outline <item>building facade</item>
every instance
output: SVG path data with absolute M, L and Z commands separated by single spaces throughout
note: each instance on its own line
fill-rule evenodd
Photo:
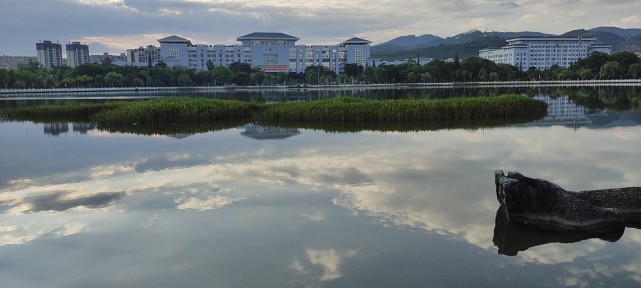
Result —
M 47 68 L 57 67 L 58 66 L 62 66 L 63 62 L 62 53 L 62 46 L 57 43 L 53 43 L 50 41 L 46 40 L 40 43 L 36 43 L 37 54 L 38 62 Z
M 208 65 L 221 66 L 228 66 L 235 62 L 245 63 L 269 73 L 282 72 L 287 72 L 303 73 L 308 66 L 322 66 L 338 74 L 343 74 L 344 64 L 353 63 L 365 66 L 367 60 L 370 56 L 370 41 L 355 37 L 336 45 L 316 45 L 308 46 L 295 44 L 300 39 L 283 33 L 261 32 L 255 32 L 236 38 L 241 44 L 231 45 L 216 44 L 218 45 L 192 44 L 189 40 L 175 35 L 157 40 L 160 44 L 160 59 L 170 67 L 180 66 L 197 70 L 208 70 Z
M 83 64 L 90 63 L 89 56 L 89 50 L 87 45 L 80 44 L 80 42 L 73 42 L 66 45 L 67 62 L 67 66 L 74 68 Z
M 160 54 L 160 50 L 157 46 L 149 45 L 147 47 L 141 46 L 135 49 L 127 49 L 126 54 L 126 62 L 131 64 L 136 63 L 146 63 L 144 64 L 152 63 L 152 65 L 157 63 L 161 60 Z
M 106 52 L 102 54 L 98 54 L 90 55 L 89 57 L 90 63 L 97 63 L 99 64 L 108 59 L 110 60 L 112 64 L 119 65 L 126 65 L 127 61 L 127 56 L 124 52 L 119 55 L 110 54 Z
M 524 72 L 532 66 L 539 70 L 543 70 L 555 65 L 566 68 L 575 63 L 580 59 L 583 59 L 596 52 L 610 54 L 612 47 L 608 45 L 597 44 L 597 38 L 580 37 L 576 38 L 566 37 L 520 37 L 507 40 L 507 45 L 500 48 L 487 48 L 479 51 L 479 57 L 490 60 L 496 63 L 509 64 L 517 67 Z

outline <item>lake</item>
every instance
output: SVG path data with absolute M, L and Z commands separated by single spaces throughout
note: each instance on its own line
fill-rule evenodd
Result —
M 364 129 L 355 133 L 248 125 L 205 133 L 150 136 L 107 132 L 85 123 L 0 122 L 0 287 L 629 287 L 641 285 L 641 230 L 628 227 L 619 239 L 589 239 L 525 227 L 507 227 L 496 219 L 500 208 L 496 199 L 493 171 L 498 168 L 546 179 L 574 191 L 641 185 L 641 115 L 638 88 L 596 87 L 515 90 L 549 102 L 548 117 L 531 123 L 473 129 L 448 129 L 412 132 L 384 132 Z M 339 93 L 375 98 L 442 97 L 494 95 L 493 90 L 409 90 L 383 91 L 351 91 Z M 223 98 L 239 98 L 260 102 L 312 99 L 326 95 L 287 92 L 250 95 L 224 94 Z M 84 97 L 44 96 L 25 99 L 4 97 L 2 107 L 45 102 L 76 101 Z

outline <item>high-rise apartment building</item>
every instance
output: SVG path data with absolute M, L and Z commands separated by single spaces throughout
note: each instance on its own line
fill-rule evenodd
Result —
M 45 68 L 50 68 L 58 66 L 62 66 L 63 61 L 62 54 L 62 49 L 61 45 L 57 43 L 53 43 L 49 40 L 45 40 L 40 43 L 36 43 L 37 55 L 38 60 Z
M 74 42 L 66 45 L 67 61 L 67 65 L 72 68 L 85 64 L 90 63 L 89 58 L 89 50 L 87 45 L 80 44 L 80 42 Z

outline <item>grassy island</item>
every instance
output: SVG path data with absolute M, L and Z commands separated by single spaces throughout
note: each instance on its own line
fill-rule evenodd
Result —
M 90 104 L 72 104 L 24 107 L 5 109 L 0 112 L 3 117 L 12 120 L 28 120 L 47 121 L 64 120 L 92 122 L 103 128 L 118 126 L 136 125 L 140 126 L 151 125 L 193 123 L 226 123 L 256 122 L 274 125 L 283 124 L 300 124 L 306 126 L 320 124 L 334 125 L 338 123 L 349 124 L 373 124 L 378 125 L 386 123 L 440 123 L 454 121 L 480 121 L 508 119 L 537 119 L 545 116 L 547 108 L 546 103 L 521 95 L 504 95 L 491 97 L 432 99 L 376 100 L 348 97 L 342 97 L 304 102 L 290 102 L 271 104 L 258 104 L 233 100 L 225 100 L 201 98 L 165 98 L 128 102 L 124 101 Z

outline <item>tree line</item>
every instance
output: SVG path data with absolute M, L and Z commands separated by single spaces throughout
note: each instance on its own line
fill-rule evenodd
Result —
M 345 64 L 343 75 L 338 75 L 333 71 L 323 66 L 308 66 L 304 73 L 267 73 L 246 63 L 235 62 L 228 67 L 214 65 L 210 62 L 206 71 L 200 71 L 179 67 L 169 67 L 162 62 L 144 67 L 113 65 L 109 62 L 86 64 L 73 68 L 62 66 L 48 69 L 36 62 L 29 62 L 21 65 L 15 70 L 0 69 L 0 88 L 54 88 L 77 87 L 160 87 L 169 86 L 176 87 L 236 85 L 240 86 L 257 85 L 298 85 L 302 84 L 323 85 L 365 83 L 418 83 L 500 81 L 553 80 L 624 79 L 641 79 L 641 61 L 636 54 L 629 52 L 616 52 L 609 55 L 596 53 L 565 68 L 556 65 L 544 70 L 538 70 L 533 67 L 524 72 L 512 65 L 500 64 L 478 57 L 471 57 L 461 60 L 456 57 L 451 61 L 434 60 L 424 65 L 411 60 L 401 65 L 372 64 L 364 67 L 356 64 Z

